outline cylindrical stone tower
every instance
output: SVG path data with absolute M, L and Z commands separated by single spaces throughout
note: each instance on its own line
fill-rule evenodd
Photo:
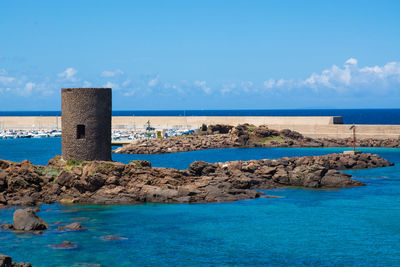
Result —
M 62 157 L 66 160 L 72 159 L 79 160 L 96 160 L 111 161 L 111 123 L 112 97 L 111 88 L 63 88 L 61 92 L 62 106 Z

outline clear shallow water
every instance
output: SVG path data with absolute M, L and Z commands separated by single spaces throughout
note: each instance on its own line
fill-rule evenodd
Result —
M 378 154 L 398 164 L 392 167 L 349 172 L 368 185 L 364 187 L 336 190 L 279 189 L 265 191 L 270 195 L 283 196 L 278 199 L 263 198 L 229 203 L 207 204 L 154 204 L 115 206 L 88 206 L 42 205 L 39 215 L 53 226 L 41 236 L 0 231 L 0 253 L 9 255 L 19 261 L 29 261 L 38 266 L 81 266 L 85 264 L 100 264 L 104 266 L 223 265 L 260 265 L 369 266 L 399 266 L 400 259 L 400 149 L 368 149 L 362 150 Z M 318 155 L 341 151 L 335 148 L 313 149 L 275 148 L 271 149 L 235 149 L 213 150 L 161 155 L 114 155 L 114 160 L 125 162 L 137 158 L 150 160 L 156 166 L 186 168 L 195 158 L 211 162 L 243 159 L 274 158 L 285 156 Z M 60 154 L 60 139 L 44 139 L 40 140 L 0 140 L 0 158 L 18 161 L 27 158 L 38 164 L 44 163 L 55 154 Z M 83 232 L 57 232 L 54 223 L 58 221 L 65 223 L 80 222 L 87 230 Z M 49 246 L 66 240 L 76 243 L 78 248 L 69 250 L 54 249 Z M 14 208 L 2 208 L 0 212 L 0 220 L 11 221 Z M 118 235 L 128 238 L 123 240 L 103 241 L 104 235 Z

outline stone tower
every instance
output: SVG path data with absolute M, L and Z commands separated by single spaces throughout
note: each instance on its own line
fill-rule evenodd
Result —
M 112 95 L 111 88 L 63 88 L 61 92 L 62 108 L 62 157 L 66 160 L 72 159 L 79 160 L 96 160 L 111 161 L 111 119 Z

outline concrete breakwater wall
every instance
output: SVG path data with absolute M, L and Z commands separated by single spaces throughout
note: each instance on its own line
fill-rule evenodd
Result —
M 169 128 L 195 129 L 200 127 L 203 123 L 207 125 L 214 124 L 222 124 L 235 125 L 246 123 L 252 124 L 257 126 L 262 125 L 268 125 L 269 128 L 278 130 L 287 129 L 297 131 L 306 136 L 314 138 L 322 138 L 326 137 L 333 138 L 344 138 L 352 136 L 352 131 L 349 129 L 350 125 L 342 124 L 342 117 L 324 116 L 326 117 L 287 117 L 243 116 L 241 117 L 231 116 L 141 116 L 114 116 L 112 119 L 112 125 L 113 129 L 130 130 L 144 130 L 147 126 L 147 122 L 150 121 L 150 125 L 158 130 Z M 11 129 L 24 129 L 28 130 L 35 129 L 61 129 L 61 117 L 46 117 L 0 117 L 0 130 Z M 399 138 L 400 134 L 400 125 L 356 125 L 357 138 L 376 138 L 380 139 L 389 138 Z
M 176 116 L 112 116 L 112 127 L 115 129 L 146 129 L 148 120 L 151 126 L 157 129 L 178 128 L 182 128 L 197 129 L 203 124 L 209 125 L 214 124 L 226 124 L 235 126 L 240 124 L 249 123 L 257 126 L 265 124 L 282 125 L 321 125 L 342 124 L 342 117 L 325 116 L 321 117 L 280 117 L 252 116 Z M 26 116 L 16 117 L 10 116 L 8 117 L 0 117 L 0 129 L 61 129 L 61 117 L 42 116 L 30 117 Z

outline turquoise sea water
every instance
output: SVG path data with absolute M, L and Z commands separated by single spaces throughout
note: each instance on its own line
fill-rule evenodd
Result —
M 35 266 L 106 266 L 181 266 L 192 265 L 214 266 L 218 265 L 235 266 L 253 265 L 294 266 L 400 266 L 400 149 L 367 148 L 362 151 L 377 153 L 397 164 L 393 167 L 364 170 L 348 171 L 368 186 L 347 189 L 333 190 L 280 189 L 264 191 L 270 195 L 283 196 L 275 199 L 264 198 L 228 203 L 206 204 L 151 204 L 118 206 L 72 205 L 42 205 L 38 215 L 45 219 L 52 227 L 42 235 L 37 235 L 0 231 L 0 254 L 8 254 L 18 261 L 29 261 Z M 275 158 L 286 156 L 317 155 L 343 151 L 338 148 L 265 148 L 261 149 L 224 149 L 161 155 L 113 155 L 114 160 L 125 162 L 134 159 L 149 159 L 155 166 L 186 168 L 193 160 L 218 161 Z M 60 154 L 60 139 L 22 140 L 0 140 L 0 158 L 18 161 L 26 158 L 37 164 L 45 164 L 54 154 Z M 55 222 L 67 223 L 79 222 L 88 230 L 81 232 L 57 232 Z M 55 249 L 50 246 L 67 240 L 76 244 L 78 248 L 66 250 Z M 0 220 L 11 222 L 14 208 L 0 208 Z M 115 235 L 127 238 L 122 240 L 105 240 L 106 235 Z

